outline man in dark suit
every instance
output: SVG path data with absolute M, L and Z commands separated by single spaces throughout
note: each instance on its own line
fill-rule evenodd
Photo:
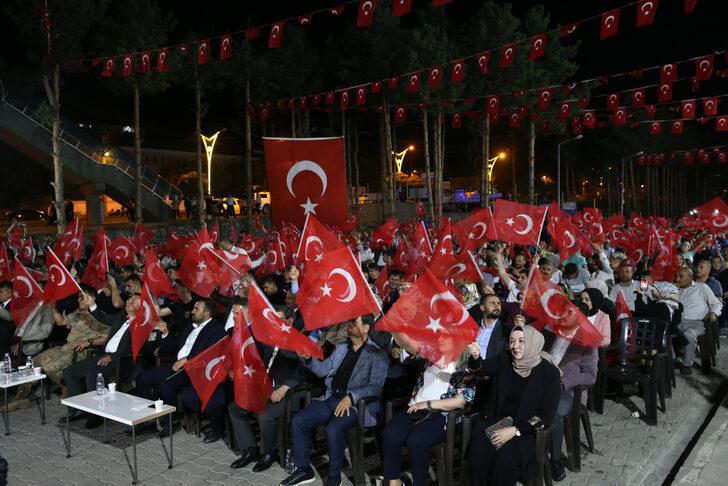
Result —
M 233 402 L 228 407 L 231 422 L 242 456 L 232 463 L 230 467 L 234 469 L 240 469 L 255 461 L 253 472 L 261 472 L 270 468 L 277 458 L 276 450 L 278 430 L 278 422 L 283 413 L 286 394 L 302 382 L 303 378 L 300 368 L 300 362 L 296 354 L 279 349 L 276 353 L 272 347 L 256 342 L 262 361 L 267 365 L 275 354 L 269 373 L 274 388 L 270 398 L 264 409 L 259 415 L 243 409 Z M 277 314 L 295 327 L 293 312 L 290 308 L 277 307 Z M 260 429 L 260 444 L 257 448 L 255 436 L 248 421 L 256 418 Z
M 13 289 L 11 281 L 2 281 L 0 284 L 0 359 L 2 359 L 6 353 L 10 353 L 10 344 L 16 330 L 16 327 L 11 318 L 10 309 L 10 303 L 12 296 Z
M 129 328 L 131 322 L 139 309 L 140 299 L 138 295 L 131 296 L 126 302 L 124 310 L 115 314 L 106 314 L 96 306 L 94 295 L 83 293 L 84 304 L 88 306 L 92 316 L 100 322 L 111 327 L 106 338 L 91 340 L 90 345 L 102 345 L 101 350 L 96 354 L 69 366 L 63 372 L 63 379 L 68 389 L 68 396 L 79 395 L 95 389 L 98 374 L 102 375 L 106 381 L 115 373 L 117 365 L 128 375 L 131 360 L 127 357 L 131 354 L 131 338 Z M 103 418 L 92 414 L 86 424 L 86 428 L 95 428 L 103 423 Z M 81 415 L 75 414 L 70 418 L 78 419 Z
M 328 477 L 324 484 L 328 486 L 338 486 L 341 481 L 341 471 L 343 466 L 346 432 L 357 423 L 357 404 L 360 398 L 381 396 L 388 365 L 387 353 L 369 340 L 369 332 L 374 324 L 374 316 L 370 314 L 348 321 L 347 328 L 349 339 L 336 345 L 333 353 L 323 361 L 304 356 L 308 368 L 316 375 L 325 379 L 326 391 L 324 395 L 313 400 L 311 404 L 295 415 L 292 421 L 292 435 L 295 472 L 279 484 L 283 486 L 292 486 L 309 483 L 314 480 L 315 475 L 310 463 L 311 434 L 320 426 L 325 426 L 329 455 Z M 380 403 L 374 400 L 366 405 L 364 423 L 367 427 L 375 426 Z
M 164 323 L 157 324 L 162 333 L 162 341 L 156 355 L 163 361 L 168 361 L 158 367 L 142 371 L 136 380 L 137 391 L 143 398 L 154 399 L 154 389 L 167 405 L 177 406 L 177 395 L 181 392 L 182 404 L 187 408 L 201 413 L 201 404 L 198 396 L 183 368 L 187 361 L 217 342 L 225 336 L 224 325 L 213 318 L 215 305 L 210 299 L 196 301 L 192 311 L 192 321 L 176 336 L 170 335 Z M 219 441 L 224 427 L 225 395 L 223 387 L 218 387 L 213 394 L 204 411 L 210 420 L 212 428 L 205 434 L 204 443 Z M 172 433 L 167 422 L 163 421 L 162 436 Z

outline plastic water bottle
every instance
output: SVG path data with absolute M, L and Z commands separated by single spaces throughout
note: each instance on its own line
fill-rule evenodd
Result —
M 105 392 L 105 384 L 104 379 L 101 373 L 98 373 L 96 381 L 96 389 L 97 395 L 103 395 Z
M 10 374 L 12 371 L 12 364 L 10 356 L 8 353 L 5 353 L 4 359 L 3 364 L 4 362 L 4 370 L 6 374 Z
M 29 355 L 26 360 L 26 374 L 29 376 L 33 375 L 33 362 L 31 357 Z

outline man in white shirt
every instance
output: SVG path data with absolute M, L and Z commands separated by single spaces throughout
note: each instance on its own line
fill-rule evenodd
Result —
M 683 305 L 681 321 L 678 327 L 687 341 L 683 349 L 681 373 L 688 375 L 692 373 L 692 369 L 698 337 L 705 333 L 705 321 L 717 319 L 721 312 L 722 304 L 706 284 L 693 281 L 693 271 L 687 267 L 680 267 L 677 278 L 677 285 L 679 289 L 678 302 Z
M 83 292 L 83 299 L 93 317 L 104 324 L 111 326 L 108 334 L 105 339 L 92 340 L 89 345 L 102 345 L 101 350 L 96 354 L 69 366 L 63 372 L 63 379 L 68 389 L 68 396 L 74 396 L 96 389 L 96 381 L 99 373 L 107 381 L 116 375 L 117 365 L 120 371 L 119 378 L 123 378 L 122 373 L 127 376 L 133 366 L 130 358 L 131 350 L 131 337 L 128 327 L 139 309 L 140 301 L 139 295 L 133 295 L 126 301 L 125 310 L 115 314 L 106 314 L 96 307 L 94 295 Z M 93 414 L 86 423 L 86 428 L 95 428 L 103 423 L 103 419 Z M 70 420 L 78 419 L 81 414 L 74 414 Z
M 636 296 L 635 292 L 639 289 L 639 281 L 633 280 L 633 273 L 634 269 L 631 263 L 623 261 L 619 267 L 617 273 L 617 277 L 618 281 L 611 290 L 609 294 L 609 298 L 612 302 L 616 302 L 620 290 L 622 291 L 625 300 L 631 312 L 635 310 L 635 304 Z

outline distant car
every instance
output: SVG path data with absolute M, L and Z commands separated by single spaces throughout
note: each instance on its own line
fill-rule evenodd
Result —
M 260 198 L 260 211 L 264 214 L 270 214 L 270 210 L 271 198 L 270 192 L 266 191 L 259 191 L 253 193 L 253 199 L 255 204 L 256 199 Z M 236 210 L 240 211 L 247 206 L 247 199 L 239 199 L 238 206 Z
M 21 221 L 48 221 L 49 217 L 45 212 L 31 209 L 15 209 L 11 210 L 4 210 L 0 211 L 0 220 L 5 221 L 10 221 L 14 219 Z

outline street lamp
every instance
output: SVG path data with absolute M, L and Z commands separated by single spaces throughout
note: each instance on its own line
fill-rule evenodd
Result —
M 397 174 L 402 172 L 401 168 L 405 157 L 408 151 L 414 151 L 414 145 L 410 145 L 404 150 L 400 152 L 396 152 L 392 151 L 392 155 L 394 155 L 394 159 L 397 167 Z
M 489 186 L 492 180 L 492 174 L 495 164 L 498 159 L 505 159 L 506 155 L 504 152 L 501 152 L 492 158 L 487 160 L 487 175 Z
M 215 143 L 220 131 L 219 131 L 209 137 L 200 134 L 204 146 L 207 160 L 208 189 L 208 195 L 211 195 L 211 164 L 213 153 Z
M 484 208 L 489 205 L 489 199 L 493 169 L 494 169 L 495 163 L 498 159 L 503 159 L 507 156 L 504 152 L 500 152 L 494 157 L 486 160 L 481 175 L 481 204 Z
M 584 135 L 580 134 L 575 137 L 561 142 L 557 145 L 557 203 L 559 208 L 561 209 L 562 202 L 561 193 L 561 146 L 567 143 L 582 139 Z
M 624 216 L 625 194 L 625 161 L 634 157 L 641 156 L 644 152 L 644 150 L 635 153 L 627 156 L 621 159 L 621 166 L 620 187 L 621 185 L 620 194 L 620 214 Z

